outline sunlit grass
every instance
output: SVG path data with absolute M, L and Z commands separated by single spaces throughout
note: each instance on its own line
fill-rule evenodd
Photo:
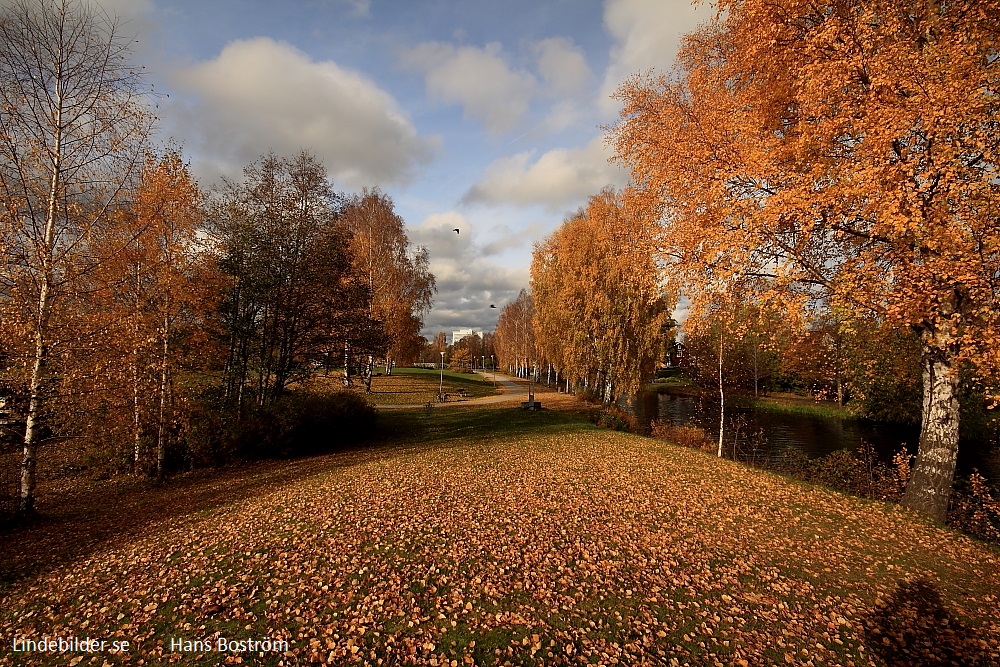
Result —
M 451 402 L 494 395 L 498 392 L 494 387 L 491 379 L 478 375 L 461 373 L 445 369 L 442 373 L 437 370 L 414 368 L 395 368 L 391 375 L 380 375 L 372 378 L 371 394 L 365 394 L 359 378 L 355 378 L 353 390 L 362 393 L 370 403 L 376 406 L 421 405 L 428 403 L 437 403 L 439 391 L 442 387 Z M 315 377 L 311 382 L 311 387 L 323 389 L 336 390 L 344 389 L 339 376 Z M 467 396 L 460 395 L 463 390 Z

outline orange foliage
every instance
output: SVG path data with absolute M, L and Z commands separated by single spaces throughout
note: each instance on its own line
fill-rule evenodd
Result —
M 920 331 L 924 347 L 925 403 L 922 449 L 939 453 L 919 458 L 913 473 L 920 498 L 908 494 L 907 504 L 942 519 L 944 515 L 957 445 L 957 389 L 959 359 L 973 360 L 983 372 L 1000 368 L 1000 352 L 992 343 L 1000 329 L 997 294 L 1000 259 L 998 160 L 996 54 L 1000 45 L 1000 6 L 991 2 L 939 3 L 932 0 L 898 1 L 721 0 L 717 19 L 687 38 L 674 77 L 635 77 L 622 85 L 623 119 L 611 134 L 619 159 L 630 167 L 652 210 L 666 221 L 668 250 L 694 297 L 750 283 L 751 289 L 806 301 L 822 299 L 846 314 L 867 314 Z
M 540 348 L 546 358 L 569 377 L 579 380 L 594 379 L 608 403 L 618 394 L 634 394 L 654 368 L 675 296 L 665 285 L 665 277 L 654 256 L 656 226 L 643 208 L 638 206 L 631 194 L 606 190 L 591 198 L 586 208 L 566 221 L 552 236 L 536 246 L 531 269 L 532 288 L 535 299 L 534 325 Z

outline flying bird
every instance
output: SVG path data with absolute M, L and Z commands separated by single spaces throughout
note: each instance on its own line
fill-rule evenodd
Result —
M 459 234 L 460 233 L 460 229 L 458 228 L 453 229 L 453 231 L 457 234 Z
M 495 305 L 491 304 L 490 307 L 491 308 L 495 309 L 496 307 Z

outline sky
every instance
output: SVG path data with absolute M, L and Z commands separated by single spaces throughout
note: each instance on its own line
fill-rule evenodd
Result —
M 425 336 L 466 327 L 492 332 L 501 309 L 528 285 L 532 245 L 546 237 L 602 187 L 627 185 L 629 174 L 611 162 L 604 129 L 617 121 L 620 105 L 612 96 L 624 79 L 637 72 L 669 72 L 682 37 L 712 16 L 712 7 L 681 0 L 97 0 L 108 13 L 118 17 L 123 33 L 136 38 L 132 57 L 154 87 L 159 140 L 179 142 L 201 185 L 210 190 L 224 176 L 239 178 L 244 166 L 267 152 L 291 156 L 305 148 L 323 161 L 337 190 L 351 193 L 375 186 L 391 196 L 413 243 L 427 247 L 438 290 L 423 331 Z

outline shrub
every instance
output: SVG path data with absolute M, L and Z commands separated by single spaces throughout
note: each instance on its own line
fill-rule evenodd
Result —
M 591 413 L 591 420 L 598 426 L 616 431 L 623 431 L 633 433 L 637 433 L 641 431 L 641 426 L 637 418 L 629 413 L 615 406 L 608 406 Z
M 958 483 L 952 497 L 947 520 L 948 524 L 984 541 L 1000 543 L 1000 498 L 995 498 L 991 492 L 986 479 L 975 470 L 970 477 Z
M 223 465 L 231 462 L 272 458 L 286 458 L 332 451 L 352 445 L 367 438 L 373 429 L 376 412 L 360 394 L 348 391 L 323 394 L 304 392 L 291 392 L 268 407 L 246 409 L 240 418 L 233 410 L 220 410 L 207 403 L 192 413 L 187 437 L 173 460 L 173 467 L 186 468 Z
M 696 426 L 690 425 L 677 425 L 657 420 L 653 420 L 650 426 L 650 432 L 652 437 L 685 447 L 707 451 L 715 451 L 715 445 L 707 436 L 704 430 Z

